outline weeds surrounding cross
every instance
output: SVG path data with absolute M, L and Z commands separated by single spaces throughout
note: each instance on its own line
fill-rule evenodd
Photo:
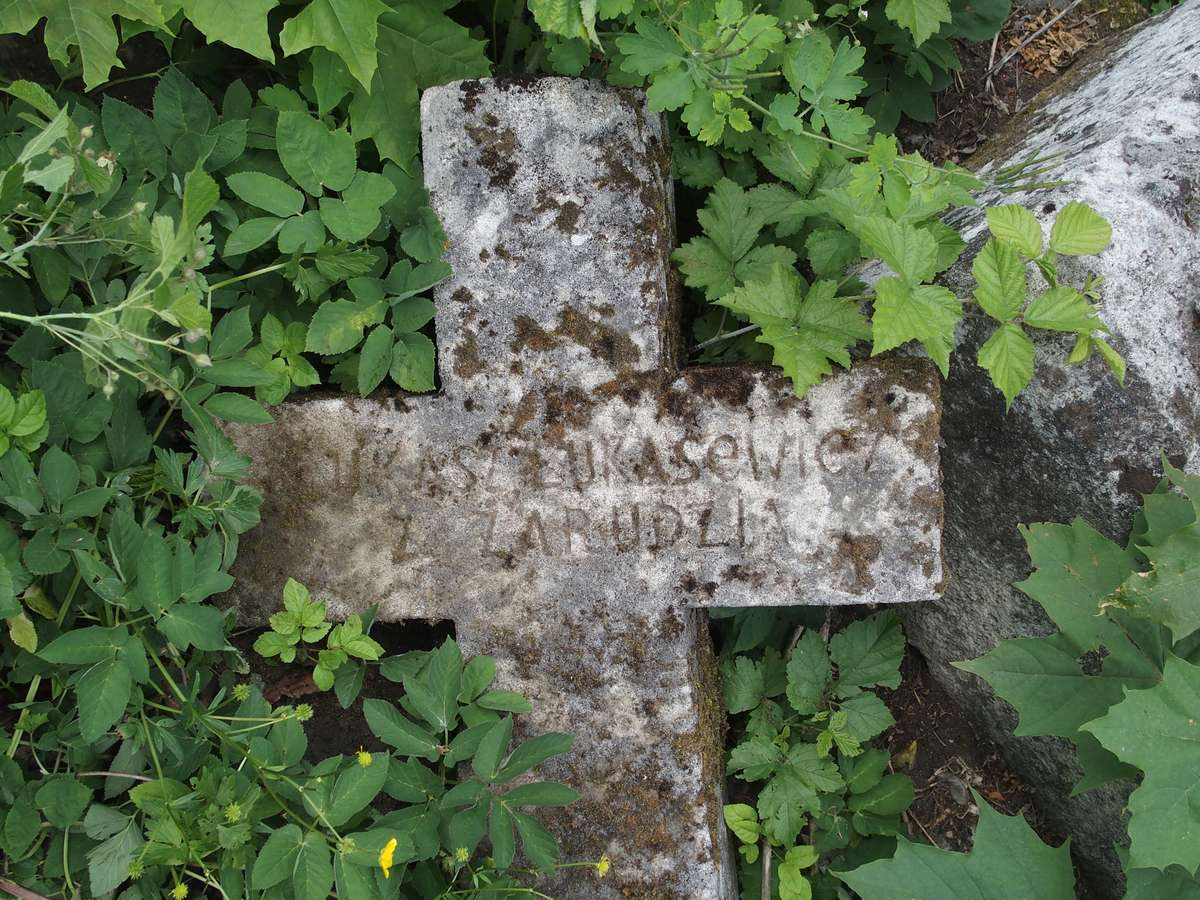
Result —
M 285 404 L 272 428 L 233 429 L 267 494 L 262 526 L 246 542 L 237 567 L 242 606 L 275 605 L 286 576 L 297 577 L 344 613 L 378 603 L 382 620 L 453 619 L 463 652 L 495 655 L 503 683 L 533 701 L 532 728 L 576 733 L 572 756 L 543 775 L 571 783 L 584 797 L 550 824 L 571 859 L 614 859 L 604 883 L 583 868 L 546 889 L 557 897 L 733 897 L 733 867 L 722 826 L 724 713 L 703 607 L 892 602 L 930 600 L 942 582 L 937 380 L 932 367 L 915 359 L 861 364 L 796 399 L 785 379 L 756 365 L 678 369 L 679 314 L 668 255 L 674 244 L 669 148 L 640 94 L 556 77 L 526 82 L 464 82 L 428 90 L 423 101 L 425 178 L 448 235 L 452 277 L 437 290 L 440 394 L 434 397 L 324 398 Z

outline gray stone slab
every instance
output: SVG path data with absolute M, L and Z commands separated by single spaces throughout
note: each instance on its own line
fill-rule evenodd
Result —
M 1000 743 L 1011 766 L 1033 787 L 1043 814 L 1066 835 L 1100 896 L 1120 898 L 1124 885 L 1113 843 L 1124 841 L 1125 790 L 1113 785 L 1070 796 L 1078 772 L 1072 747 L 1064 740 L 1012 736 L 1016 715 L 982 680 L 954 668 L 951 662 L 982 656 L 1001 638 L 1045 634 L 1052 628 L 1040 608 L 1010 585 L 1028 575 L 1029 561 L 1017 523 L 1085 519 L 1122 544 L 1142 493 L 1155 487 L 1163 450 L 1178 464 L 1200 465 L 1200 1 L 1191 0 L 1114 39 L 1074 65 L 1049 94 L 980 152 L 996 168 L 1037 156 L 1064 154 L 1060 175 L 1071 183 L 1047 192 L 985 198 L 985 202 L 1021 202 L 1033 210 L 1047 230 L 1058 208 L 1081 199 L 1110 219 L 1113 243 L 1101 256 L 1058 260 L 1071 283 L 1080 285 L 1088 271 L 1103 276 L 1101 313 L 1129 367 L 1125 388 L 1119 387 L 1098 357 L 1079 367 L 1062 364 L 1070 345 L 1064 338 L 1040 337 L 1035 379 L 1006 416 L 1003 401 L 974 362 L 976 350 L 991 330 L 986 321 L 968 314 L 945 392 L 942 431 L 946 506 L 946 554 L 951 577 L 942 600 L 902 611 L 907 633 L 930 663 L 931 671 L 955 696 L 983 734 Z M 956 221 L 971 245 L 963 261 L 946 275 L 945 283 L 965 297 L 971 290 L 970 261 L 987 236 L 982 211 L 974 211 Z
M 702 607 L 922 601 L 936 596 L 942 580 L 938 376 L 919 359 L 869 363 L 817 387 L 801 402 L 777 373 L 751 366 L 675 370 L 676 318 L 670 273 L 671 201 L 658 122 L 639 95 L 560 78 L 527 83 L 463 82 L 425 94 L 425 164 L 434 204 L 445 224 L 455 276 L 436 291 L 441 393 L 433 397 L 315 398 L 283 405 L 270 428 L 231 428 L 266 494 L 262 527 L 247 537 L 238 562 L 238 601 L 248 622 L 275 608 L 285 577 L 298 577 L 342 614 L 377 603 L 382 619 L 453 618 L 464 652 L 496 655 L 502 683 L 526 694 L 535 706 L 529 726 L 577 733 L 576 750 L 545 773 L 579 788 L 584 798 L 552 823 L 569 858 L 615 860 L 604 883 L 579 870 L 553 884 L 558 897 L 733 897 L 733 868 L 721 819 L 724 715 Z

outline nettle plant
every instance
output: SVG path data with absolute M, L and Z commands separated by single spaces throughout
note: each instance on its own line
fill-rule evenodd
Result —
M 1129 848 L 1124 856 L 1130 898 L 1193 896 L 1199 889 L 1200 851 L 1190 837 L 1200 819 L 1189 799 L 1197 787 L 1196 722 L 1200 720 L 1200 605 L 1195 586 L 1200 572 L 1200 479 L 1164 462 L 1165 480 L 1146 496 L 1125 545 L 1116 544 L 1079 519 L 1069 525 L 1041 524 L 1022 529 L 1035 571 L 1017 586 L 1043 609 L 1059 630 L 1045 637 L 1003 640 L 987 656 L 957 665 L 982 677 L 1020 713 L 1016 734 L 1057 736 L 1069 739 L 1077 748 L 1082 774 L 1075 793 L 1115 781 L 1137 784 L 1129 801 Z

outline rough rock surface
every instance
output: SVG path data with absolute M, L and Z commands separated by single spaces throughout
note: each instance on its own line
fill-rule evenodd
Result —
M 1094 59 L 1073 69 L 1050 97 L 982 151 L 993 161 L 983 171 L 1045 154 L 1066 153 L 1061 172 L 1070 185 L 1030 194 L 986 198 L 986 202 L 1020 202 L 1033 209 L 1048 230 L 1056 210 L 1070 200 L 1086 200 L 1113 224 L 1113 244 L 1101 257 L 1059 260 L 1074 285 L 1090 270 L 1104 276 L 1102 315 L 1113 331 L 1113 344 L 1130 363 L 1125 388 L 1120 388 L 1097 357 L 1078 367 L 1062 364 L 1069 344 L 1053 337 L 1040 342 L 1035 382 L 1005 416 L 1002 400 L 973 359 L 988 330 L 986 323 L 968 318 L 943 396 L 943 457 L 949 587 L 941 601 L 904 610 L 908 635 L 987 736 L 1002 743 L 1010 762 L 1041 793 L 1043 813 L 1072 837 L 1074 850 L 1104 895 L 1120 896 L 1119 866 L 1111 845 L 1124 837 L 1122 790 L 1108 786 L 1068 799 L 1075 775 L 1074 750 L 1064 741 L 1011 737 L 1015 714 L 981 679 L 951 668 L 950 662 L 982 656 L 1002 637 L 1047 633 L 1051 627 L 1037 606 L 1009 585 L 1028 574 L 1029 564 L 1016 523 L 1086 519 L 1114 539 L 1124 539 L 1141 493 L 1155 486 L 1161 451 L 1195 469 L 1200 459 L 1200 0 L 1191 1 L 1121 36 Z M 946 282 L 962 296 L 970 296 L 969 262 L 987 237 L 981 213 L 975 211 L 956 223 L 972 246 Z
M 866 364 L 797 400 L 780 376 L 756 367 L 673 368 L 678 313 L 670 279 L 671 196 L 659 121 L 645 110 L 643 95 L 565 79 L 526 82 L 463 82 L 427 91 L 423 101 L 427 183 L 446 229 L 454 275 L 436 290 L 441 394 L 431 397 L 320 398 L 281 406 L 271 428 L 231 428 L 266 494 L 262 527 L 249 536 L 239 557 L 237 600 L 247 621 L 276 606 L 285 577 L 296 576 L 343 613 L 378 603 L 382 619 L 451 618 L 465 652 L 493 654 L 504 686 L 523 691 L 533 702 L 532 729 L 574 732 L 575 751 L 543 773 L 576 786 L 585 796 L 553 823 L 568 859 L 613 858 L 613 872 L 601 883 L 583 868 L 544 890 L 560 897 L 732 898 L 733 867 L 721 817 L 724 714 L 701 606 L 804 603 L 910 602 L 935 597 L 941 581 L 937 374 L 924 360 Z

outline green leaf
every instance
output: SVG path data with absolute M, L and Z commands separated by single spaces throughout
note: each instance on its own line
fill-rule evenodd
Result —
M 895 724 L 894 719 L 884 702 L 873 693 L 863 692 L 840 702 L 840 711 L 845 714 L 846 720 L 844 731 L 861 743 L 868 741 Z
M 145 842 L 142 837 L 140 828 L 135 820 L 122 818 L 127 824 L 87 852 L 89 887 L 95 896 L 102 896 L 112 892 L 129 877 L 129 865 L 136 859 Z
M 919 340 L 945 377 L 949 375 L 949 356 L 954 345 L 956 324 L 962 315 L 962 304 L 949 289 L 933 285 L 908 286 L 898 278 L 886 277 L 877 281 L 873 324 L 874 341 L 872 355 L 900 346 L 910 340 Z
M 292 880 L 294 900 L 326 900 L 333 886 L 334 876 L 331 852 L 323 836 L 317 832 L 308 832 L 297 848 Z
M 267 424 L 274 421 L 273 417 L 255 400 L 245 395 L 232 393 L 216 393 L 202 405 L 212 415 L 227 421 L 251 424 Z
M 183 0 L 185 14 L 195 27 L 205 34 L 209 41 L 219 41 L 271 63 L 276 62 L 268 28 L 267 14 L 278 5 L 278 0 Z
M 128 173 L 135 174 L 147 171 L 161 178 L 167 175 L 167 151 L 150 117 L 140 110 L 107 94 L 103 97 L 101 118 L 105 140 L 115 153 L 120 164 Z
M 304 206 L 304 194 L 272 175 L 258 172 L 243 172 L 228 176 L 225 183 L 242 200 L 275 216 L 286 217 L 299 214 Z
M 992 381 L 1005 397 L 1007 412 L 1016 397 L 1032 380 L 1034 369 L 1034 344 L 1019 324 L 1002 324 L 978 350 L 978 364 L 989 373 Z
M 1041 226 L 1029 210 L 1019 205 L 1011 204 L 987 209 L 986 216 L 989 229 L 995 238 L 1010 245 L 1026 258 L 1033 258 L 1038 256 L 1042 253 L 1043 237 Z
M 36 629 L 33 623 L 23 611 L 6 619 L 9 638 L 14 645 L 30 653 L 36 653 L 38 642 L 38 637 Z
M 898 222 L 883 216 L 863 217 L 856 223 L 855 232 L 866 247 L 875 253 L 895 272 L 912 286 L 931 278 L 936 270 L 938 248 L 936 239 L 928 232 L 905 222 Z
M 496 781 L 503 784 L 533 769 L 548 759 L 570 752 L 574 742 L 574 736 L 569 734 L 550 732 L 522 742 L 513 752 L 497 776 Z
M 382 302 L 337 300 L 324 302 L 314 315 L 308 329 L 305 350 L 327 355 L 344 352 L 353 348 L 362 340 L 364 329 L 382 321 L 386 308 Z
M 484 734 L 477 748 L 472 761 L 472 767 L 477 776 L 487 784 L 495 780 L 512 734 L 513 722 L 511 716 L 504 716 L 491 725 Z
M 524 696 L 517 692 L 509 690 L 493 690 L 485 693 L 476 698 L 475 703 L 482 708 L 497 711 L 505 711 L 520 714 L 532 712 L 532 705 Z
M 860 688 L 878 686 L 896 689 L 900 683 L 899 667 L 904 655 L 904 635 L 898 618 L 893 612 L 882 612 L 852 623 L 831 638 L 829 645 L 830 656 L 838 668 L 837 690 L 845 696 L 845 688 Z
M 385 753 L 369 754 L 372 763 L 364 767 L 357 759 L 339 775 L 330 794 L 330 799 L 324 814 L 326 823 L 336 828 L 367 807 L 383 788 L 388 776 L 390 756 Z
M 585 40 L 596 40 L 595 31 L 596 5 L 595 0 L 581 2 L 581 0 L 529 0 L 529 8 L 538 27 L 544 31 L 560 35 L 567 38 L 577 38 Z
M 131 692 L 131 678 L 129 669 L 121 659 L 109 659 L 94 664 L 83 673 L 76 686 L 79 704 L 79 717 L 80 733 L 84 741 L 91 743 L 98 741 L 124 714 Z
M 727 826 L 743 844 L 753 844 L 757 842 L 761 833 L 757 813 L 754 807 L 746 804 L 739 803 L 735 804 L 726 804 L 723 808 L 723 817 Z
M 888 0 L 885 9 L 885 16 L 905 28 L 912 34 L 914 45 L 919 47 L 932 36 L 938 33 L 942 25 L 951 21 L 950 4 L 945 0 Z
M 320 199 L 320 215 L 325 226 L 335 237 L 348 242 L 362 241 L 379 225 L 382 216 L 381 207 L 391 199 L 395 192 L 394 185 L 386 178 L 375 173 L 357 172 L 341 199 L 325 198 Z
M 897 815 L 907 809 L 913 801 L 915 795 L 913 782 L 908 776 L 900 774 L 890 774 L 883 777 L 879 783 L 870 789 L 849 798 L 848 807 L 851 811 L 868 813 L 876 815 Z
M 278 234 L 285 224 L 285 220 L 275 217 L 256 217 L 240 223 L 228 237 L 222 250 L 222 257 L 227 258 L 239 256 L 259 248 Z
M 435 349 L 432 341 L 421 333 L 405 333 L 396 336 L 397 340 L 392 349 L 391 377 L 401 387 L 412 392 L 426 392 L 434 389 L 434 367 Z
M 543 828 L 537 820 L 526 814 L 513 812 L 513 816 L 525 855 L 534 865 L 547 870 L 555 865 L 558 859 L 558 847 L 552 835 Z
M 312 47 L 322 46 L 340 57 L 350 72 L 361 85 L 369 90 L 377 64 L 376 42 L 378 34 L 378 19 L 390 9 L 378 0 L 313 0 L 297 15 L 286 22 L 280 34 L 280 44 L 285 56 L 290 56 Z
M 1060 210 L 1052 227 L 1049 248 L 1056 253 L 1075 256 L 1097 254 L 1101 252 L 1110 245 L 1112 238 L 1111 226 L 1106 219 L 1085 203 L 1077 200 L 1067 204 Z
M 274 373 L 259 367 L 246 358 L 232 358 L 216 361 L 209 367 L 200 368 L 197 374 L 204 380 L 212 384 L 229 387 L 252 387 L 272 384 L 276 378 Z
M 756 340 L 774 347 L 774 364 L 780 365 L 792 381 L 798 397 L 832 371 L 831 362 L 850 367 L 849 347 L 870 336 L 870 328 L 856 303 L 835 297 L 838 285 L 830 281 L 817 281 L 803 298 L 803 283 L 790 267 L 775 265 L 768 281 L 753 281 L 721 298 L 716 302 L 748 318 L 763 330 Z
M 1158 665 L 1127 637 L 1127 625 L 1096 614 L 1101 602 L 1108 598 L 1133 570 L 1133 553 L 1118 546 L 1078 519 L 1070 525 L 1034 525 L 1022 530 L 1035 568 L 1029 578 L 1017 587 L 1041 605 L 1060 631 L 1047 637 L 1002 640 L 987 656 L 954 665 L 984 678 L 1001 697 L 1013 705 L 1019 713 L 1016 735 L 1058 735 L 1079 741 L 1081 725 L 1105 714 L 1110 707 L 1121 700 L 1127 688 L 1147 688 L 1159 683 Z
M 18 797 L 4 817 L 0 831 L 0 846 L 14 859 L 20 858 L 32 844 L 39 833 L 41 825 L 41 818 L 37 809 L 32 802 L 28 802 Z
M 553 782 L 534 782 L 517 786 L 503 796 L 503 803 L 514 806 L 527 806 L 560 807 L 567 806 L 577 801 L 580 795 L 575 791 L 562 784 Z
M 1175 641 L 1180 641 L 1200 628 L 1200 593 L 1196 590 L 1200 582 L 1200 523 L 1194 523 L 1170 534 L 1157 546 L 1146 545 L 1140 548 L 1153 565 L 1149 573 L 1132 573 L 1120 588 L 1115 599 L 1134 616 L 1165 625 L 1170 631 Z
M 94 626 L 74 628 L 49 643 L 38 655 L 42 659 L 55 665 L 81 665 L 93 663 L 112 658 L 116 652 L 123 648 L 128 638 L 128 630 L 122 626 L 107 628 Z
M 71 65 L 70 48 L 77 47 L 83 71 L 85 87 L 90 91 L 107 80 L 111 69 L 122 65 L 116 54 L 118 42 L 113 16 L 140 21 L 156 29 L 165 25 L 158 2 L 151 0 L 10 0 L 0 4 L 0 33 L 26 34 L 43 18 L 47 19 L 43 39 L 51 58 L 67 66 Z
M 793 265 L 796 255 L 789 249 L 773 245 L 755 246 L 758 237 L 767 220 L 766 213 L 752 206 L 746 192 L 731 180 L 725 178 L 718 182 L 710 194 L 706 205 L 697 215 L 706 236 L 694 238 L 674 252 L 673 257 L 680 266 L 687 284 L 704 290 L 709 300 L 716 300 L 734 288 L 738 282 L 767 279 L 776 264 Z
M 371 732 L 385 743 L 399 751 L 401 755 L 418 757 L 432 761 L 439 759 L 438 742 L 426 729 L 412 722 L 400 713 L 394 706 L 386 701 L 375 699 L 366 699 L 363 704 L 363 712 Z
M 800 41 L 792 41 L 784 60 L 783 72 L 790 86 L 810 105 L 817 108 L 830 101 L 853 100 L 866 88 L 866 82 L 855 73 L 861 68 L 865 59 L 865 48 L 854 45 L 844 37 L 834 50 L 828 37 L 822 30 L 809 31 Z
M 759 795 L 758 808 L 766 834 L 775 841 L 785 844 L 793 843 L 806 822 L 806 816 L 820 812 L 819 793 L 841 791 L 845 787 L 834 761 L 820 755 L 814 744 L 800 743 L 790 749 L 770 780 Z
M 977 283 L 973 294 L 983 311 L 993 318 L 1005 323 L 1010 322 L 1020 311 L 1026 299 L 1027 285 L 1025 266 L 1018 253 L 1010 244 L 990 238 L 973 262 L 972 271 Z
M 786 667 L 788 681 L 786 695 L 793 708 L 803 716 L 817 712 L 832 677 L 831 664 L 825 643 L 815 631 L 807 628 L 793 648 Z
M 265 890 L 285 880 L 294 870 L 296 861 L 304 836 L 299 826 L 294 824 L 288 824 L 271 832 L 255 859 L 251 876 L 251 884 L 255 890 Z
M 279 113 L 276 138 L 280 161 L 290 177 L 309 194 L 319 196 L 323 187 L 338 191 L 346 190 L 355 176 L 356 153 L 353 138 L 344 130 L 329 131 L 323 123 L 304 112 L 287 111 Z
M 38 808 L 43 816 L 52 824 L 61 829 L 66 829 L 80 820 L 91 799 L 92 791 L 72 776 L 60 775 L 49 778 L 37 792 L 35 798 Z
M 1031 302 L 1023 317 L 1028 326 L 1052 330 L 1087 334 L 1096 329 L 1103 327 L 1093 306 L 1077 291 L 1065 285 L 1059 285 L 1049 289 Z
M 393 334 L 390 328 L 381 325 L 371 331 L 363 345 L 359 360 L 357 374 L 359 394 L 365 397 L 377 387 L 388 373 L 392 359 Z
M 52 447 L 43 455 L 39 469 L 39 480 L 46 499 L 56 506 L 60 505 L 68 498 L 75 494 L 80 480 L 79 467 L 73 458 L 58 447 Z
M 748 711 L 758 706 L 764 696 L 765 688 L 762 669 L 753 659 L 744 655 L 738 655 L 722 667 L 722 684 L 727 712 L 731 714 Z
M 224 620 L 220 610 L 213 606 L 197 604 L 176 603 L 157 621 L 157 627 L 178 649 L 186 651 L 191 646 L 207 651 L 217 651 L 226 647 Z

